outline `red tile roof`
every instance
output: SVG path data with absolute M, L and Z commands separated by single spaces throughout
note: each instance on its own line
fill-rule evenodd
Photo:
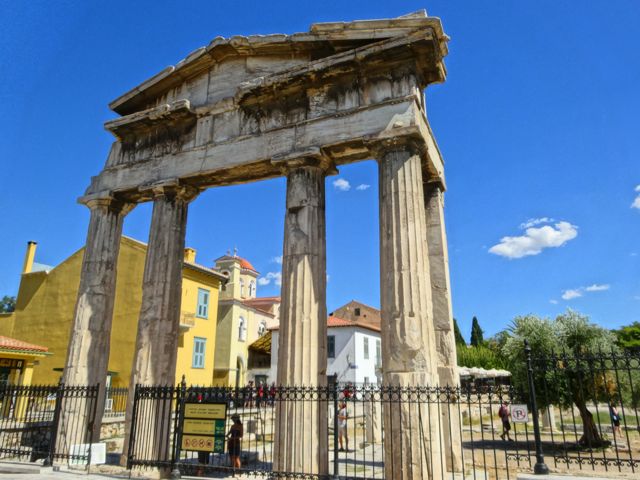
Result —
M 0 336 L 0 350 L 26 351 L 39 352 L 43 353 L 48 351 L 47 347 L 32 344 L 19 340 L 4 336 Z
M 333 316 L 329 316 L 327 320 L 327 328 L 354 327 L 358 327 L 371 330 L 373 331 L 380 332 L 381 330 L 379 326 L 364 322 L 347 320 Z M 279 330 L 279 325 L 274 327 L 270 328 L 270 330 Z

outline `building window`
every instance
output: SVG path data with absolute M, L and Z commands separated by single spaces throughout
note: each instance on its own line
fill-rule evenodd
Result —
M 369 358 L 369 341 L 368 337 L 364 337 L 363 340 L 363 356 L 365 360 L 368 360 Z
M 255 281 L 252 280 L 249 285 L 249 297 L 253 298 L 255 296 L 256 292 L 256 286 Z
M 355 316 L 359 316 L 361 315 L 361 311 L 359 307 L 356 307 L 355 310 Z
M 381 341 L 382 340 L 378 339 L 376 341 L 376 366 L 381 366 Z
M 258 326 L 258 335 L 259 337 L 265 334 L 266 332 L 266 323 L 263 321 L 261 321 Z
M 197 303 L 196 316 L 200 318 L 208 318 L 208 311 L 209 297 L 210 293 L 209 290 L 198 288 L 198 298 Z
M 335 358 L 335 336 L 331 335 L 327 337 L 327 354 L 328 358 Z
M 195 337 L 194 340 L 193 352 L 192 363 L 192 368 L 204 368 L 205 356 L 206 340 L 205 338 Z
M 244 295 L 244 280 L 241 278 L 239 282 L 240 288 L 240 296 L 243 297 Z
M 245 318 L 241 317 L 239 319 L 239 332 L 238 339 L 243 342 L 246 341 L 246 337 L 247 329 Z

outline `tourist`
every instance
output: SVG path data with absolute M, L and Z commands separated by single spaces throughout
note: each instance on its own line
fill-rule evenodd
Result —
M 273 382 L 269 390 L 269 398 L 270 406 L 273 407 L 275 403 L 275 400 L 277 391 L 276 387 L 275 382 Z
M 611 421 L 613 425 L 613 433 L 615 439 L 617 433 L 621 435 L 620 420 L 620 416 L 616 404 L 611 404 L 609 408 L 610 412 Z
M 500 408 L 498 414 L 501 420 L 502 426 L 502 433 L 500 436 L 504 442 L 505 440 L 506 442 L 505 435 L 509 441 L 513 441 L 512 440 L 509 433 L 511 428 L 510 421 L 510 412 L 509 405 L 508 401 L 504 400 L 503 401 Z
M 347 428 L 347 422 L 348 414 L 347 405 L 345 401 L 340 404 L 340 408 L 338 412 L 338 429 L 339 451 L 349 451 L 349 442 Z M 344 446 L 343 444 L 343 438 L 344 439 Z M 346 449 L 342 447 L 345 446 Z
M 243 426 L 239 414 L 235 414 L 230 417 L 233 423 L 227 435 L 228 440 L 227 444 L 227 448 L 230 459 L 231 465 L 234 469 L 241 467 L 240 457 L 241 451 L 241 442 L 243 435 Z

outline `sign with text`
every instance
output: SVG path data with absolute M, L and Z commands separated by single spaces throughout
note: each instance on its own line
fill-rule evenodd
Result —
M 203 451 L 217 453 L 224 453 L 227 406 L 225 403 L 185 403 L 182 427 L 182 439 L 181 446 L 182 450 Z
M 511 418 L 514 423 L 527 423 L 529 420 L 527 405 L 523 404 L 515 404 L 511 406 Z

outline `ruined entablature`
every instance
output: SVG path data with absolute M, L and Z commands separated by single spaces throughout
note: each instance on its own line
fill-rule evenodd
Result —
M 447 52 L 446 40 L 439 20 L 419 13 L 396 19 L 319 24 L 313 25 L 308 33 L 298 34 L 219 38 L 112 102 L 110 107 L 122 116 L 104 125 L 116 138 L 103 171 L 92 180 L 86 195 L 114 194 L 129 201 L 142 201 L 146 198 L 138 193 L 147 185 L 174 179 L 202 188 L 246 182 L 280 176 L 282 171 L 271 160 L 281 157 L 295 157 L 297 153 L 317 148 L 337 166 L 370 157 L 376 142 L 393 138 L 412 137 L 424 143 L 424 171 L 427 176 L 444 184 L 442 160 L 428 125 L 422 90 L 432 83 L 444 81 L 446 74 L 443 59 Z

